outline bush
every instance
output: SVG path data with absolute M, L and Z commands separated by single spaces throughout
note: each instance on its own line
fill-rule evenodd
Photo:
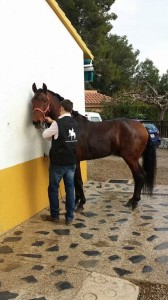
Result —
M 159 120 L 160 118 L 160 111 L 155 107 L 150 105 L 150 106 L 146 104 L 141 102 L 137 102 L 132 104 L 129 102 L 121 102 L 117 104 L 113 104 L 105 102 L 104 104 L 103 102 L 103 108 L 101 112 L 101 115 L 104 121 L 105 120 L 119 118 L 131 118 L 135 119 L 135 118 L 139 119 L 154 120 Z M 165 115 L 165 120 L 168 120 L 168 111 Z

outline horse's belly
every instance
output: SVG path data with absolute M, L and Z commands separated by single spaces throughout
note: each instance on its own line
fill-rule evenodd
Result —
M 101 158 L 106 157 L 112 155 L 118 155 L 118 149 L 115 147 L 111 147 L 111 145 L 106 143 L 107 144 L 102 144 L 98 146 L 94 145 L 91 146 L 87 145 L 87 147 L 85 147 L 81 148 L 78 154 L 79 160 L 88 160 Z

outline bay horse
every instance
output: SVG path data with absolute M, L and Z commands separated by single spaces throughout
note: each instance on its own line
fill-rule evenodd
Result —
M 134 180 L 134 190 L 132 198 L 128 200 L 126 205 L 135 209 L 140 200 L 142 189 L 144 189 L 147 194 L 151 195 L 154 187 L 156 171 L 156 149 L 150 138 L 149 134 L 145 127 L 138 121 L 129 119 L 117 119 L 99 122 L 92 122 L 77 112 L 73 111 L 72 115 L 78 123 L 79 133 L 77 147 L 77 162 L 74 180 L 75 185 L 76 207 L 78 211 L 83 209 L 83 207 L 86 201 L 83 189 L 83 185 L 80 167 L 80 161 L 96 159 L 114 155 L 122 157 L 130 169 Z M 48 116 L 55 120 L 59 117 L 59 113 L 61 102 L 64 98 L 57 94 L 47 89 L 47 85 L 43 83 L 43 88 L 37 89 L 35 82 L 32 87 L 34 94 L 32 99 L 33 109 L 33 123 L 36 128 L 44 128 L 45 120 L 45 116 Z M 140 165 L 139 160 L 142 156 L 142 166 Z

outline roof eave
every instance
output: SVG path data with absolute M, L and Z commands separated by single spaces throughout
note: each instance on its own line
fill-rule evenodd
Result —
M 80 36 L 77 32 L 75 28 L 74 28 L 69 20 L 66 16 L 65 14 L 59 6 L 57 2 L 54 0 L 46 0 L 50 6 L 54 11 L 58 17 L 67 29 L 69 32 L 73 37 L 83 51 L 84 54 L 84 58 L 93 60 L 94 57 L 90 50 L 89 50 L 84 42 Z

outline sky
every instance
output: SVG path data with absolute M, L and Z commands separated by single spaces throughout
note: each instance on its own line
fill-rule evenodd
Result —
M 117 14 L 118 18 L 112 22 L 113 28 L 111 32 L 112 34 L 116 34 L 120 36 L 126 35 L 128 40 L 129 44 L 132 44 L 134 50 L 139 50 L 140 54 L 138 57 L 140 62 L 144 61 L 147 58 L 153 61 L 155 67 L 159 69 L 160 76 L 168 70 L 168 0 L 115 0 L 115 3 L 111 6 L 111 11 Z

